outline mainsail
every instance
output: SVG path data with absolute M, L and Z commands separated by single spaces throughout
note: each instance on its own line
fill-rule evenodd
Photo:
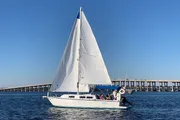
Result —
M 95 38 L 90 26 L 82 10 L 81 12 L 81 9 L 77 16 L 67 44 L 65 49 L 59 66 L 52 85 L 50 91 L 56 92 L 89 92 L 89 84 L 111 84 L 111 80 L 110 79 L 105 65 L 102 56 Z M 79 83 L 79 91 L 77 89 L 77 83 Z

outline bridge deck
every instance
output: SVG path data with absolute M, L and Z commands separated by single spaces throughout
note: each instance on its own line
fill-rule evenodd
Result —
M 133 79 L 113 79 L 112 82 L 114 85 L 125 86 L 127 87 L 125 88 L 136 89 L 138 91 L 165 91 L 169 92 L 180 91 L 180 80 L 149 80 L 143 79 L 139 80 Z M 50 88 L 51 84 L 49 83 L 45 84 L 29 85 L 24 86 L 10 87 L 6 88 L 2 88 L 1 87 L 0 92 L 47 92 Z

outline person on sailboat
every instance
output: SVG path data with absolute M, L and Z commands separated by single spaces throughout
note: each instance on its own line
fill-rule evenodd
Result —
M 106 97 L 106 100 L 112 100 L 112 96 L 108 93 Z
M 113 100 L 116 100 L 117 98 L 117 90 L 114 90 L 113 93 Z
M 104 100 L 104 96 L 103 93 L 100 97 L 101 100 Z
M 122 94 L 120 102 L 121 102 L 121 105 L 125 106 L 126 104 L 126 103 L 130 105 L 134 105 L 134 102 L 132 102 L 132 103 L 127 100 L 124 94 Z
M 96 98 L 99 99 L 100 99 L 100 95 L 98 94 L 96 94 Z

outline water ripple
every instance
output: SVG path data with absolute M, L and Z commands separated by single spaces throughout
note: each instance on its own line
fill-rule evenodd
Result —
M 51 105 L 47 99 L 42 99 L 42 96 L 46 94 L 44 93 L 4 93 L 0 94 L 0 120 L 180 120 L 180 93 L 159 93 L 155 92 L 157 93 L 136 93 L 132 95 L 127 95 L 127 99 L 136 103 L 134 107 L 128 110 L 120 110 L 86 109 L 70 109 L 54 107 Z

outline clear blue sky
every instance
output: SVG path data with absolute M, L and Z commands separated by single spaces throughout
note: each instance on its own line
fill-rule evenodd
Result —
M 128 78 L 145 79 L 180 79 L 180 13 L 179 15 L 180 7 L 180 0 L 123 0 L 66 0 L 1 0 L 0 3 L 0 87 L 34 84 L 45 83 L 50 83 L 55 73 L 70 33 L 72 26 L 80 6 L 82 6 L 87 18 L 89 21 L 93 30 L 100 48 L 106 64 L 111 78 L 124 78 L 127 72 Z

